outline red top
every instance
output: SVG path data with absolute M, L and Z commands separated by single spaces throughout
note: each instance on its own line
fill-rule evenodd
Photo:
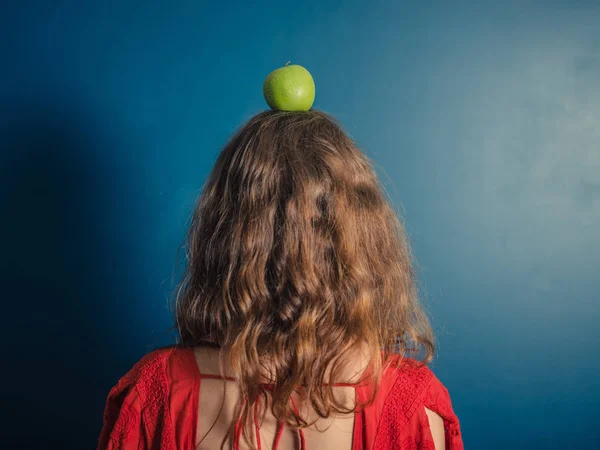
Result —
M 190 450 L 195 449 L 200 386 L 202 378 L 222 378 L 218 375 L 200 374 L 192 349 L 171 347 L 154 351 L 143 357 L 111 390 L 108 396 L 104 413 L 104 425 L 98 441 L 98 450 L 109 450 L 173 449 Z M 390 367 L 384 372 L 380 389 L 373 404 L 355 413 L 352 450 L 435 450 L 427 416 L 424 408 L 428 408 L 441 416 L 444 421 L 446 450 L 464 450 L 458 418 L 453 411 L 448 391 L 428 367 L 417 367 L 414 360 L 408 358 L 400 368 Z M 338 384 L 355 387 L 358 400 L 367 399 L 370 385 Z M 281 435 L 281 424 L 276 436 L 275 449 Z M 305 450 L 304 436 L 300 430 L 301 446 Z M 241 432 L 240 427 L 236 427 L 236 435 Z M 234 450 L 239 447 L 235 441 Z

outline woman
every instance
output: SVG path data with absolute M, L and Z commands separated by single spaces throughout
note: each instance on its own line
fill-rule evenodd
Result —
M 254 116 L 223 148 L 197 202 L 187 240 L 188 266 L 176 299 L 176 322 L 180 337 L 178 345 L 146 354 L 109 393 L 98 449 L 298 449 L 463 449 L 462 435 L 446 389 L 426 365 L 435 352 L 430 325 L 419 303 L 409 244 L 401 223 L 385 196 L 370 160 L 354 144 L 335 120 L 321 111 L 300 112 L 266 111 Z

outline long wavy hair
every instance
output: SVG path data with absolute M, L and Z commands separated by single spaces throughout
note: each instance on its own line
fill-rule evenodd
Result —
M 270 368 L 271 411 L 276 419 L 295 429 L 311 425 L 290 404 L 291 394 L 299 391 L 320 417 L 350 413 L 364 405 L 345 406 L 335 399 L 330 381 L 336 379 L 345 363 L 358 351 L 367 349 L 370 363 L 366 373 L 374 388 L 367 404 L 374 400 L 389 354 L 412 355 L 422 365 L 433 358 L 434 344 L 430 323 L 421 307 L 411 252 L 404 228 L 376 175 L 372 162 L 354 143 L 335 119 L 321 111 L 302 112 L 263 111 L 250 119 L 222 149 L 196 203 L 186 241 L 187 266 L 175 299 L 176 324 L 182 346 L 210 345 L 221 350 L 236 378 L 240 396 L 235 416 L 243 425 L 243 437 L 252 449 L 253 403 L 267 394 L 261 381 L 267 363 Z M 228 437 L 233 438 L 233 423 Z

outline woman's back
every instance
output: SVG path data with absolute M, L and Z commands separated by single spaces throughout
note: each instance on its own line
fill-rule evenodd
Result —
M 155 351 L 146 356 L 123 377 L 111 392 L 106 406 L 104 427 L 99 440 L 98 449 L 160 448 L 165 449 L 219 449 L 235 416 L 235 407 L 239 398 L 234 378 L 229 378 L 225 369 L 225 378 L 221 378 L 216 350 L 204 348 L 172 348 Z M 410 359 L 402 368 L 390 367 L 384 371 L 381 385 L 372 405 L 345 416 L 326 419 L 321 418 L 295 393 L 292 398 L 301 415 L 310 422 L 316 418 L 315 424 L 299 432 L 277 423 L 268 408 L 262 420 L 255 420 L 254 444 L 259 450 L 328 449 L 344 450 L 381 449 L 410 449 L 437 450 L 444 447 L 434 444 L 427 408 L 437 414 L 443 422 L 445 449 L 463 449 L 459 423 L 453 411 L 447 391 L 427 367 L 419 367 Z M 334 387 L 335 396 L 343 403 L 352 406 L 356 400 L 367 399 L 372 386 L 368 383 L 352 384 L 340 383 Z M 224 448 L 244 450 L 251 448 L 239 437 L 237 442 L 226 441 Z M 348 366 L 348 374 L 363 364 L 358 359 L 355 365 Z
M 205 347 L 193 349 L 201 377 L 197 431 L 198 450 L 205 450 L 219 448 L 221 442 L 234 418 L 235 407 L 239 399 L 239 393 L 233 381 L 223 382 L 220 377 L 217 350 Z M 258 426 L 259 448 L 263 450 L 288 450 L 297 449 L 303 435 L 306 448 L 327 448 L 352 449 L 354 422 L 354 413 L 343 417 L 320 418 L 314 409 L 301 399 L 298 393 L 293 393 L 292 397 L 299 410 L 300 414 L 310 422 L 316 419 L 315 425 L 303 430 L 302 435 L 284 426 L 281 430 L 278 445 L 274 445 L 278 435 L 278 424 L 270 410 L 271 402 L 268 403 L 265 413 Z M 337 399 L 350 409 L 354 405 L 355 395 L 355 388 L 351 386 L 337 386 L 333 389 Z M 240 450 L 250 448 L 242 441 L 239 445 Z M 230 371 L 225 370 L 226 377 Z M 224 408 L 220 412 L 222 403 Z M 268 401 L 269 396 L 263 401 Z

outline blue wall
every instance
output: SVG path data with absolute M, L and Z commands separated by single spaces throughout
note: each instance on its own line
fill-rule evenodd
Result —
M 167 300 L 178 272 L 177 255 L 191 207 L 223 143 L 242 122 L 265 107 L 261 90 L 263 78 L 289 60 L 309 68 L 318 85 L 315 107 L 335 114 L 374 161 L 408 228 L 420 269 L 424 299 L 438 335 L 439 353 L 432 367 L 450 391 L 468 449 L 598 449 L 597 415 L 600 396 L 597 325 L 600 315 L 600 3 L 576 1 L 439 2 L 329 1 L 261 4 L 185 1 L 64 1 L 59 2 L 23 1 L 4 4 L 0 19 L 0 96 L 2 244 L 3 340 L 11 366 L 5 367 L 4 397 L 12 401 L 3 442 L 48 448 L 93 448 L 100 428 L 107 390 L 146 350 L 173 341 Z

